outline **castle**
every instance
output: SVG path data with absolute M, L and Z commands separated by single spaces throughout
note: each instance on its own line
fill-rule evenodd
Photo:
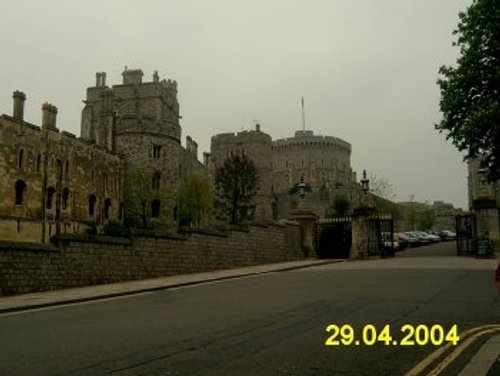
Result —
M 46 243 L 54 233 L 82 233 L 91 224 L 99 227 L 110 221 L 122 221 L 133 214 L 127 203 L 131 200 L 147 196 L 147 209 L 151 219 L 166 227 L 175 226 L 178 220 L 177 208 L 173 195 L 183 176 L 189 173 L 213 174 L 226 158 L 236 153 L 246 154 L 255 162 L 260 178 L 260 187 L 255 200 L 255 220 L 285 219 L 296 206 L 296 197 L 289 195 L 289 188 L 302 179 L 311 187 L 310 201 L 313 209 L 321 216 L 334 195 L 344 194 L 354 203 L 360 193 L 350 163 L 351 145 L 339 138 L 315 135 L 309 130 L 297 131 L 294 137 L 274 141 L 256 125 L 256 130 L 214 135 L 211 141 L 211 153 L 204 153 L 203 164 L 198 161 L 198 144 L 188 135 L 185 146 L 181 146 L 181 126 L 176 81 L 161 79 L 155 71 L 150 82 L 143 82 L 143 71 L 124 69 L 122 83 L 109 87 L 106 83 L 106 73 L 97 73 L 95 86 L 88 88 L 82 112 L 80 138 L 57 128 L 57 107 L 47 103 L 43 104 L 41 127 L 24 121 L 25 94 L 16 90 L 13 95 L 13 114 L 0 117 L 0 239 Z

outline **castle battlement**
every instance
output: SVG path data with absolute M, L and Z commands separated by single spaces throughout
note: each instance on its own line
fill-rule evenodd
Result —
M 273 140 L 273 149 L 283 149 L 299 147 L 326 147 L 330 148 L 333 147 L 348 153 L 351 154 L 351 144 L 337 137 L 331 136 L 314 135 L 313 131 L 309 130 L 303 131 L 295 131 L 295 137 Z

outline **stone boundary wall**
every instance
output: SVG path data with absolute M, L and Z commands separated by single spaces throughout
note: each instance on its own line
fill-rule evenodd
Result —
M 301 246 L 301 229 L 296 223 L 283 224 L 251 225 L 246 228 L 233 228 L 215 231 L 189 229 L 180 234 L 158 236 L 134 235 L 133 239 L 71 235 L 62 236 L 51 245 L 10 242 L 0 242 L 0 296 L 109 283 L 215 270 L 300 259 L 305 258 Z

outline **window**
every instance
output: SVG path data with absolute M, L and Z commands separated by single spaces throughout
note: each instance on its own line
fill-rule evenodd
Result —
M 161 146 L 159 145 L 154 145 L 153 148 L 153 158 L 160 158 L 161 154 Z
M 161 176 L 159 172 L 155 172 L 153 175 L 152 182 L 152 189 L 156 191 L 158 191 L 160 188 L 160 184 Z
M 159 218 L 160 212 L 161 204 L 159 199 L 154 199 L 151 204 L 151 214 L 152 218 Z
M 24 159 L 24 150 L 22 147 L 19 151 L 18 156 L 18 168 L 22 168 L 23 167 Z
M 65 188 L 62 193 L 62 209 L 65 210 L 67 209 L 68 205 L 68 203 L 70 192 L 68 188 Z
M 109 217 L 111 206 L 111 200 L 112 199 L 109 198 L 105 199 L 104 208 L 104 215 L 105 219 L 108 219 Z
M 91 217 L 95 215 L 96 195 L 92 194 L 89 196 L 88 205 L 88 213 Z
M 52 205 L 54 197 L 55 191 L 56 190 L 52 187 L 49 187 L 47 190 L 46 207 L 48 209 L 52 209 Z
M 40 173 L 41 167 L 41 154 L 38 154 L 37 156 L 35 169 L 36 171 L 36 173 Z
M 69 178 L 69 161 L 66 161 L 65 164 L 64 176 L 67 181 Z
M 22 180 L 18 180 L 15 184 L 15 205 L 23 205 L 24 200 L 24 196 L 26 188 L 26 183 Z

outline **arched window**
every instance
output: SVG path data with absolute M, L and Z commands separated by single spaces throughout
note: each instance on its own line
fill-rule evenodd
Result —
M 36 159 L 36 163 L 35 167 L 36 173 L 39 173 L 41 170 L 41 154 L 38 154 Z
M 104 204 L 104 215 L 105 219 L 108 219 L 109 217 L 111 206 L 111 200 L 110 198 L 106 198 Z
M 18 168 L 22 168 L 23 167 L 24 159 L 24 150 L 22 147 L 19 151 L 18 156 Z
M 65 179 L 68 180 L 69 178 L 69 163 L 68 159 L 65 163 L 65 167 L 64 174 Z
M 88 213 L 90 217 L 93 217 L 95 215 L 96 197 L 93 193 L 89 196 L 88 205 Z
M 65 210 L 67 209 L 68 205 L 69 198 L 70 194 L 70 192 L 68 188 L 65 188 L 62 193 L 62 209 Z
M 151 208 L 152 218 L 159 218 L 160 214 L 161 203 L 159 199 L 154 199 L 151 204 Z
M 152 189 L 156 191 L 157 191 L 161 188 L 160 187 L 161 176 L 159 172 L 155 172 L 153 175 L 152 182 Z
M 26 188 L 26 183 L 22 180 L 18 180 L 15 184 L 15 205 L 23 205 L 24 199 L 24 195 Z
M 49 187 L 47 190 L 47 195 L 46 208 L 48 209 L 52 209 L 52 205 L 54 197 L 55 192 L 55 188 L 53 187 Z

